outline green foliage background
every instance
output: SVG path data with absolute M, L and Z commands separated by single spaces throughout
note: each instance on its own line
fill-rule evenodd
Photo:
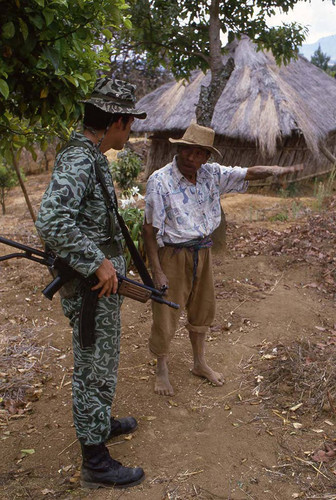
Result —
M 109 26 L 117 30 L 121 26 L 130 27 L 124 0 L 0 0 L 0 21 L 1 25 L 0 40 L 0 135 L 1 141 L 0 154 L 11 162 L 12 155 L 11 149 L 17 150 L 24 146 L 29 148 L 35 140 L 46 147 L 46 139 L 50 134 L 67 135 L 68 129 L 80 117 L 81 107 L 79 101 L 85 97 L 91 89 L 97 77 L 97 69 L 102 72 L 107 72 L 111 49 L 110 42 L 112 36 Z
M 130 53 L 146 53 L 147 59 L 155 67 L 162 65 L 171 70 L 176 78 L 189 77 L 192 70 L 201 68 L 205 72 L 211 65 L 211 52 L 209 32 L 209 17 L 218 18 L 222 34 L 227 34 L 230 42 L 234 37 L 244 33 L 256 42 L 260 49 L 265 48 L 272 51 L 278 63 L 288 61 L 297 55 L 297 46 L 303 43 L 306 31 L 304 27 L 298 23 L 284 23 L 280 26 L 269 28 L 267 24 L 267 16 L 275 15 L 277 7 L 283 12 L 288 12 L 298 3 L 304 0 L 252 0 L 245 2 L 238 0 L 200 0 L 196 2 L 192 0 L 127 0 L 130 7 L 130 17 L 133 27 L 129 30 L 123 29 L 115 34 L 114 48 L 118 51 L 128 49 Z M 221 52 L 224 53 L 224 45 Z
M 140 157 L 134 152 L 127 148 L 120 152 L 117 156 L 117 160 L 111 162 L 110 168 L 112 173 L 113 177 L 123 191 L 125 191 L 134 186 L 135 181 L 140 172 L 142 164 Z
M 126 207 L 125 209 L 121 209 L 120 212 L 127 226 L 133 241 L 140 254 L 145 261 L 146 257 L 144 243 L 142 235 L 142 228 L 144 217 L 144 211 L 136 206 Z M 124 247 L 124 253 L 128 269 L 131 263 L 131 256 L 129 251 L 126 245 Z

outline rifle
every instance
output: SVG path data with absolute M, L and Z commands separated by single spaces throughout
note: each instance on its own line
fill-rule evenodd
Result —
M 94 313 L 98 298 L 99 290 L 93 292 L 91 289 L 97 282 L 97 278 L 95 275 L 85 278 L 62 259 L 51 252 L 44 252 L 0 236 L 0 243 L 19 249 L 21 253 L 14 253 L 3 256 L 0 256 L 0 261 L 3 261 L 15 258 L 25 258 L 48 267 L 52 273 L 56 273 L 56 277 L 42 290 L 43 295 L 51 301 L 56 292 L 60 290 L 63 285 L 76 278 L 80 278 L 81 282 L 85 285 L 85 292 L 83 298 L 80 316 L 80 331 L 82 331 L 80 338 L 82 347 L 90 347 L 94 342 Z M 165 292 L 165 288 L 160 290 L 143 284 L 139 282 L 117 273 L 118 285 L 117 293 L 135 300 L 145 303 L 150 299 L 154 301 L 176 309 L 180 308 L 178 304 L 166 300 L 162 297 Z

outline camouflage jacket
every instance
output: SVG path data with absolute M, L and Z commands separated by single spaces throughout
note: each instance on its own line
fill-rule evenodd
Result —
M 111 195 L 115 198 L 113 183 L 106 156 L 88 139 L 81 133 L 73 133 L 70 139 L 82 142 L 90 147 L 71 146 L 61 151 L 56 158 L 54 169 L 50 183 L 42 199 L 36 223 L 37 230 L 43 240 L 55 253 L 66 261 L 72 267 L 86 277 L 94 273 L 104 260 L 104 255 L 97 245 L 104 244 L 111 236 L 111 221 L 100 183 L 96 178 L 94 165 L 97 160 L 104 175 L 107 186 Z M 118 223 L 113 216 L 115 226 L 114 239 L 120 241 L 122 237 Z

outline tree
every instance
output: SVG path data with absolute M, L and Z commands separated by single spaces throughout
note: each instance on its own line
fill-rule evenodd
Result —
M 323 53 L 321 49 L 321 47 L 319 44 L 318 48 L 311 57 L 311 63 L 315 65 L 321 69 L 326 72 L 328 72 L 329 66 L 328 64 L 330 60 L 330 56 L 327 56 L 327 54 Z
M 139 99 L 160 86 L 168 82 L 173 80 L 173 76 L 169 69 L 164 68 L 162 65 L 155 67 L 147 60 L 146 54 L 129 51 L 123 47 L 118 48 L 114 47 L 110 65 L 110 72 L 117 78 L 131 82 L 136 85 L 136 96 Z
M 145 52 L 150 63 L 154 66 L 163 65 L 169 68 L 176 78 L 189 77 L 193 69 L 211 70 L 210 85 L 201 87 L 199 99 L 196 109 L 197 123 L 210 127 L 215 107 L 234 68 L 234 62 L 231 57 L 224 65 L 223 60 L 224 47 L 222 41 L 222 35 L 228 35 L 229 42 L 245 33 L 257 44 L 259 49 L 271 49 L 278 63 L 287 63 L 293 57 L 297 57 L 298 51 L 297 47 L 301 45 L 305 37 L 306 29 L 298 23 L 283 24 L 280 28 L 267 28 L 267 16 L 275 15 L 275 8 L 279 7 L 284 12 L 288 12 L 300 0 L 251 0 L 245 3 L 238 0 L 200 0 L 196 2 L 192 0 L 128 0 L 131 6 L 131 19 L 133 28 L 129 31 L 120 33 L 118 47 L 125 47 L 134 52 Z M 222 221 L 215 238 L 218 243 L 225 240 L 225 217 L 222 211 Z
M 78 100 L 83 99 L 95 82 L 97 70 L 107 71 L 111 49 L 111 32 L 108 27 L 115 29 L 121 25 L 130 27 L 124 0 L 0 0 L 0 52 L 1 56 L 0 73 L 0 155 L 16 167 L 18 175 L 17 153 L 24 146 L 34 154 L 32 144 L 38 142 L 43 148 L 47 146 L 47 138 L 53 135 L 67 136 L 69 128 L 77 121 L 81 113 L 81 106 Z
M 18 184 L 18 179 L 13 169 L 4 164 L 0 164 L 0 204 L 2 208 L 2 213 L 4 216 L 6 212 L 5 203 L 5 197 L 7 192 L 13 187 Z
M 215 106 L 234 67 L 232 59 L 224 66 L 222 56 L 224 52 L 222 41 L 223 35 L 228 35 L 230 41 L 236 36 L 246 34 L 258 44 L 259 49 L 271 49 L 277 61 L 288 63 L 292 57 L 297 57 L 297 48 L 304 40 L 306 29 L 297 23 L 284 24 L 277 28 L 267 28 L 267 16 L 275 15 L 275 8 L 279 7 L 284 12 L 288 12 L 299 0 L 252 0 L 248 2 L 242 2 L 238 0 L 201 0 L 197 2 L 190 0 L 129 0 L 131 7 L 131 19 L 133 28 L 127 32 L 121 31 L 116 47 L 125 47 L 134 52 L 145 52 L 150 63 L 155 66 L 162 64 L 169 68 L 177 78 L 188 77 L 193 69 L 211 70 L 211 80 L 208 87 L 202 89 L 197 109 L 197 122 L 206 125 L 210 125 Z

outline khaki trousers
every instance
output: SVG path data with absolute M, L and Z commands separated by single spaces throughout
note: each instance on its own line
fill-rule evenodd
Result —
M 153 321 L 149 343 L 150 351 L 157 356 L 167 355 L 170 343 L 174 336 L 182 310 L 185 308 L 187 312 L 186 330 L 206 334 L 215 317 L 215 298 L 212 267 L 212 257 L 210 248 L 200 249 L 196 277 L 193 282 L 193 261 L 194 253 L 187 248 L 176 248 L 167 246 L 159 249 L 159 257 L 162 269 L 169 281 L 169 288 L 167 292 L 166 299 L 180 304 L 180 309 L 176 310 L 167 306 L 152 301 Z

